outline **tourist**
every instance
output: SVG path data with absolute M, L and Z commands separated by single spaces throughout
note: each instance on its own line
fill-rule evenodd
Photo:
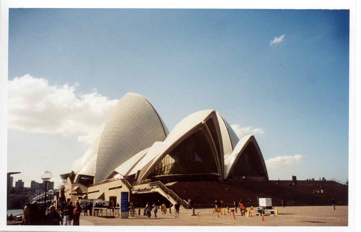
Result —
M 239 208 L 241 213 L 241 216 L 244 216 L 245 211 L 245 207 L 243 203 L 242 204 L 242 200 L 239 204 Z
M 336 209 L 336 202 L 332 197 L 331 203 L 334 210 Z
M 93 204 L 91 201 L 88 206 L 89 214 L 91 217 L 92 215 Z
M 236 214 L 237 212 L 237 201 L 235 201 L 233 202 L 233 206 L 234 208 Z
M 56 210 L 54 205 L 51 205 L 49 209 L 49 213 L 46 215 L 45 220 L 45 224 L 48 225 L 60 225 L 60 222 L 61 218 L 57 211 Z
M 88 204 L 86 204 L 83 209 L 84 216 L 88 216 L 88 211 L 87 213 L 88 209 Z
M 166 210 L 166 205 L 163 203 L 161 206 L 161 208 L 162 214 L 166 214 L 167 208 Z
M 24 220 L 23 224 L 28 225 L 41 225 L 43 224 L 44 212 L 45 211 L 41 210 L 39 206 L 37 201 L 35 201 L 31 204 L 26 204 L 23 209 L 24 215 Z
M 152 208 L 150 204 L 149 203 L 148 201 L 145 208 L 146 215 L 147 215 L 149 219 L 151 216 L 151 212 Z
M 129 213 L 130 217 L 135 217 L 135 209 L 132 201 L 131 203 L 130 201 L 129 206 Z
M 78 200 L 75 205 L 75 208 L 73 210 L 73 215 L 74 217 L 73 221 L 73 225 L 78 225 L 80 224 L 79 220 L 80 222 L 80 218 L 81 208 Z
M 219 204 L 219 208 L 222 208 L 224 205 L 224 201 L 222 200 L 220 200 Z
M 71 222 L 73 218 L 73 212 L 74 206 L 73 208 L 72 203 L 69 199 L 68 202 L 66 206 L 64 208 L 64 223 L 62 224 L 67 225 L 71 225 Z
M 192 210 L 194 207 L 194 200 L 192 199 L 190 199 L 190 206 Z
M 179 218 L 180 204 L 178 201 L 175 205 L 175 218 Z
M 157 215 L 158 207 L 156 203 L 155 203 L 152 205 L 153 209 L 155 218 L 157 218 Z

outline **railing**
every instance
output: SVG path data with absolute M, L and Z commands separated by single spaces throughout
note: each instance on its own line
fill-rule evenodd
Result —
M 92 210 L 92 214 L 93 216 L 104 217 L 115 217 L 119 216 L 119 207 L 116 207 L 112 209 L 101 207 L 94 207 L 90 210 Z
M 189 207 L 188 206 L 188 202 L 178 196 L 176 193 L 167 187 L 161 182 L 159 181 L 155 181 L 157 182 L 152 182 L 151 181 L 150 186 L 156 186 L 163 190 L 166 194 L 170 195 L 171 197 L 177 201 L 185 208 Z

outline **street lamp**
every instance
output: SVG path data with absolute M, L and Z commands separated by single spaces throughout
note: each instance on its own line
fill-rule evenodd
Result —
M 53 176 L 51 172 L 49 171 L 44 171 L 41 176 L 42 181 L 43 179 L 44 187 L 44 210 L 46 213 L 46 196 L 47 188 L 47 184 Z

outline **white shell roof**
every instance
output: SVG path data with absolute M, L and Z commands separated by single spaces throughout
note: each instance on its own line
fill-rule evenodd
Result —
M 96 164 L 98 151 L 100 139 L 100 136 L 98 136 L 77 165 L 77 168 L 74 169 L 74 172 L 78 174 L 77 175 L 81 174 L 83 175 L 87 175 L 94 176 L 95 174 L 96 168 Z M 74 178 L 77 179 L 77 178 L 78 177 Z
M 231 153 L 239 140 L 237 136 L 233 130 L 222 116 L 217 112 L 217 117 L 219 124 L 221 132 L 223 145 L 224 154 L 225 156 Z
M 171 132 L 170 132 L 165 141 L 169 144 L 171 144 L 177 140 L 181 136 L 185 134 L 196 125 L 200 123 L 206 119 L 213 111 L 214 110 L 202 110 L 204 111 L 199 111 L 194 113 L 190 115 L 185 118 L 175 126 Z
M 142 169 L 138 178 L 139 181 L 144 178 L 150 170 L 152 166 L 156 164 L 163 156 L 167 149 L 180 139 L 180 138 L 184 136 L 197 125 L 201 123 L 214 111 L 212 110 L 202 110 L 204 111 L 199 111 L 192 114 L 185 118 L 179 123 L 173 129 L 165 140 L 161 143 L 155 143 L 156 147 L 152 147 L 146 156 L 148 163 L 144 167 L 138 166 Z
M 133 174 L 137 173 L 137 171 L 149 166 L 149 165 L 153 163 L 154 158 L 158 157 L 160 153 L 166 149 L 168 147 L 166 143 L 162 142 L 155 142 L 148 152 L 139 162 L 132 170 L 130 170 L 129 174 Z
M 239 141 L 231 154 L 226 156 L 224 164 L 225 164 L 224 175 L 227 179 L 234 164 L 236 163 L 240 156 L 242 152 L 247 146 L 250 142 L 253 142 L 258 148 L 258 144 L 254 136 L 253 135 L 249 135 L 244 137 Z M 261 156 L 261 160 L 263 160 L 262 154 L 258 154 Z
M 120 166 L 114 170 L 123 176 L 130 175 L 132 174 L 128 172 L 133 169 L 140 160 L 146 155 L 149 150 L 149 148 L 147 148 L 145 149 L 133 156 L 125 162 L 120 165 Z
M 162 141 L 166 138 L 167 130 L 159 116 L 151 104 L 143 97 L 137 94 L 132 93 L 128 93 L 120 99 L 106 124 L 103 132 L 101 136 L 98 153 L 98 158 L 96 164 L 95 183 L 105 180 L 112 172 L 124 162 L 131 158 L 135 154 L 151 146 L 156 141 Z
M 242 148 L 244 148 L 244 146 L 251 136 L 251 135 L 247 136 L 246 136 L 240 139 L 233 151 L 232 153 L 225 156 L 225 162 L 224 160 L 225 169 L 225 173 L 226 175 L 230 171 L 231 167 L 235 161 L 238 157 Z

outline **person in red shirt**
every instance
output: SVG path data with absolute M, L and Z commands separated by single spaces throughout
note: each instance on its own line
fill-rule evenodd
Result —
M 79 202 L 77 201 L 75 205 L 75 207 L 73 211 L 74 218 L 73 221 L 73 225 L 79 225 L 81 209 Z
M 239 203 L 239 207 L 241 214 L 241 216 L 244 216 L 245 211 L 245 207 L 243 203 L 241 202 Z

